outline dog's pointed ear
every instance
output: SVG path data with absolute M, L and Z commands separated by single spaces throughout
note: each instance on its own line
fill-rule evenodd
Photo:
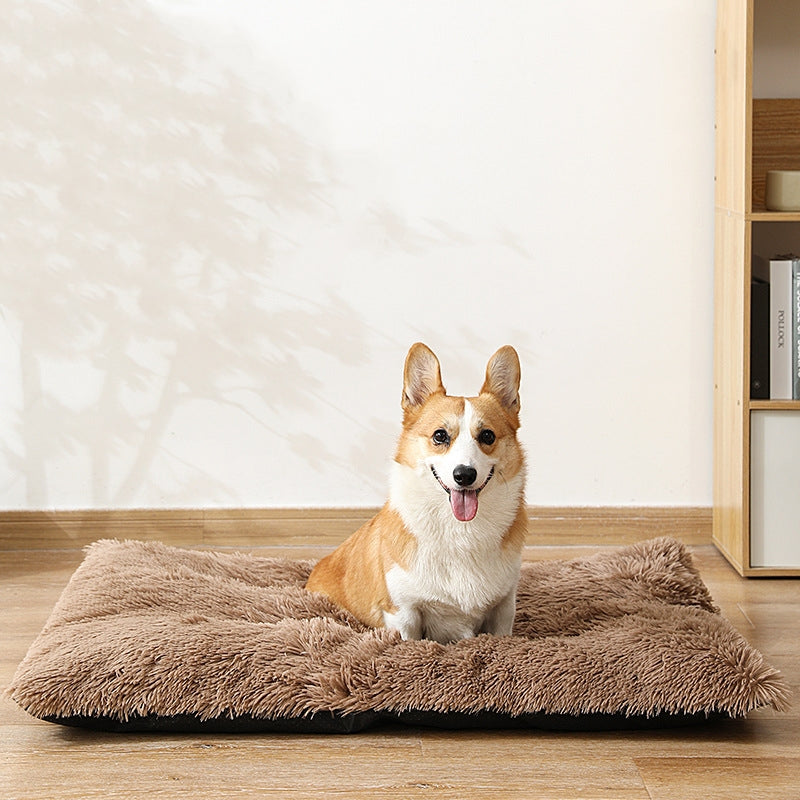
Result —
M 519 390 L 521 373 L 519 357 L 513 347 L 506 345 L 497 350 L 488 362 L 485 380 L 480 393 L 489 393 L 495 396 L 503 406 L 517 415 L 520 407 Z
M 404 368 L 404 382 L 401 407 L 405 410 L 421 405 L 433 394 L 439 392 L 444 394 L 445 390 L 441 380 L 440 365 L 436 356 L 424 343 L 416 342 L 410 349 L 407 355 Z

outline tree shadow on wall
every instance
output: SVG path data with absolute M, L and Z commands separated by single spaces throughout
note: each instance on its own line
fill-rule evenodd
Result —
M 243 396 L 255 393 L 266 410 L 258 425 L 282 409 L 312 407 L 322 382 L 302 369 L 302 353 L 310 348 L 352 365 L 366 360 L 364 325 L 349 304 L 336 294 L 316 303 L 299 298 L 274 305 L 270 287 L 271 257 L 283 216 L 316 213 L 331 181 L 325 157 L 288 124 L 263 90 L 220 68 L 196 44 L 182 39 L 143 2 L 42 3 L 19 0 L 5 4 L 0 40 L 0 107 L 5 126 L 0 143 L 0 213 L 3 219 L 0 303 L 10 311 L 18 336 L 22 402 L 15 443 L 1 445 L 12 472 L 25 477 L 27 504 L 41 507 L 48 503 L 48 462 L 69 452 L 89 459 L 94 505 L 126 505 L 139 495 L 156 456 L 166 453 L 165 435 L 180 405 L 203 400 L 243 408 Z M 226 485 L 192 465 L 174 465 L 183 489 L 191 485 L 210 499 L 229 495 Z M 62 396 L 65 380 L 84 384 L 84 403 Z

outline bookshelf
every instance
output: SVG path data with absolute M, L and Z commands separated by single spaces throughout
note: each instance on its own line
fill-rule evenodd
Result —
M 740 574 L 748 576 L 800 575 L 800 546 L 783 547 L 790 537 L 800 543 L 800 400 L 750 400 L 750 291 L 753 256 L 767 258 L 790 250 L 800 254 L 800 212 L 780 213 L 765 209 L 765 173 L 770 169 L 800 169 L 800 2 L 796 0 L 717 0 L 716 69 L 714 455 L 714 493 L 713 538 L 716 545 Z

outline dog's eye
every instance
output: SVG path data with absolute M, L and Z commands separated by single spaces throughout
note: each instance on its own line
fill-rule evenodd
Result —
M 442 429 L 437 429 L 432 436 L 432 440 L 434 444 L 439 445 L 446 445 L 450 443 L 450 438 L 446 430 Z
M 482 444 L 487 446 L 491 445 L 495 442 L 496 438 L 495 434 L 492 430 L 488 429 L 483 429 L 478 436 L 478 441 Z

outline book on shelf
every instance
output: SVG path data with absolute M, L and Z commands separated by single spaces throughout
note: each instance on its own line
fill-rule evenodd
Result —
M 768 261 L 756 258 L 753 267 L 753 282 L 751 286 L 751 399 L 800 399 L 800 258 L 792 255 L 774 257 Z M 768 375 L 768 391 L 762 386 Z
M 751 338 L 750 361 L 750 399 L 770 399 L 770 286 L 768 281 L 753 277 L 751 288 Z
M 792 288 L 792 367 L 793 399 L 800 399 L 800 259 L 793 259 Z

